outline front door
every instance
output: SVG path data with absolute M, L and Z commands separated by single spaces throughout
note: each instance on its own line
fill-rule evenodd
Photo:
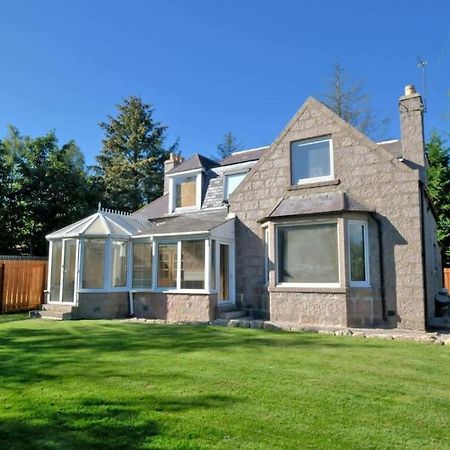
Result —
M 220 243 L 219 246 L 219 259 L 220 263 L 219 274 L 219 278 L 218 301 L 221 302 L 226 302 L 230 301 L 230 256 L 229 245 Z

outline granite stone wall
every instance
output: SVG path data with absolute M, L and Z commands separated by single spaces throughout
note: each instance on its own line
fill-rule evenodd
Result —
M 136 317 L 166 320 L 172 322 L 184 321 L 203 322 L 214 320 L 214 312 L 217 299 L 216 294 L 183 294 L 151 292 L 134 293 L 134 311 Z
M 258 220 L 268 215 L 282 198 L 340 191 L 370 209 L 381 225 L 385 288 L 386 308 L 389 312 L 388 325 L 414 329 L 424 329 L 425 325 L 423 270 L 421 252 L 421 229 L 419 175 L 417 166 L 403 162 L 340 119 L 327 108 L 310 97 L 241 184 L 230 197 L 230 211 L 236 213 L 238 218 L 236 229 L 236 291 L 238 300 L 243 294 L 246 303 L 270 317 L 285 317 L 292 310 L 301 324 L 303 320 L 313 320 L 311 310 L 316 312 L 315 323 L 331 323 L 331 310 L 335 316 L 335 324 L 344 323 L 348 315 L 363 322 L 367 319 L 363 310 L 379 312 L 378 305 L 360 306 L 363 298 L 378 303 L 379 291 L 380 269 L 376 259 L 370 268 L 376 289 L 362 296 L 351 293 L 347 300 L 345 294 L 333 295 L 330 307 L 330 295 L 317 292 L 310 296 L 312 300 L 294 308 L 298 295 L 281 292 L 265 295 L 262 281 L 264 276 L 263 231 Z M 331 135 L 333 144 L 334 166 L 334 181 L 318 186 L 291 186 L 290 175 L 290 144 L 294 141 Z M 376 226 L 372 223 L 370 233 L 375 255 L 378 251 Z M 347 304 L 351 309 L 344 314 Z M 274 275 L 270 280 L 274 288 Z M 345 259 L 341 259 L 341 264 L 346 265 Z M 348 287 L 347 280 L 341 287 Z M 274 269 L 272 255 L 271 272 Z

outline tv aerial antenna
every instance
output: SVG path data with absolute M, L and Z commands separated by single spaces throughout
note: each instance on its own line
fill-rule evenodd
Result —
M 428 62 L 419 57 L 417 57 L 417 67 L 422 70 L 422 76 L 423 92 L 423 96 L 424 112 L 426 112 L 426 68 L 428 64 Z

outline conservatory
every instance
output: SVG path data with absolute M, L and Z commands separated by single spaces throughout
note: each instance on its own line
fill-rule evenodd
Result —
M 232 304 L 234 300 L 234 220 L 225 211 L 199 212 L 169 217 L 154 223 L 143 217 L 104 210 L 100 210 L 94 214 L 47 236 L 50 245 L 47 299 L 47 307 L 67 308 L 75 318 L 106 318 L 135 316 L 168 320 L 193 320 L 206 321 L 213 318 L 216 305 Z

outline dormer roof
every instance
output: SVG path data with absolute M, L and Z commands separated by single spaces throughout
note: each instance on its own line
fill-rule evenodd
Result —
M 218 163 L 222 166 L 240 163 L 259 160 L 262 155 L 270 146 L 261 147 L 235 152 L 225 158 Z
M 197 153 L 186 160 L 182 162 L 178 165 L 169 171 L 168 171 L 166 175 L 170 175 L 183 172 L 199 169 L 209 170 L 211 168 L 220 165 L 215 161 Z

